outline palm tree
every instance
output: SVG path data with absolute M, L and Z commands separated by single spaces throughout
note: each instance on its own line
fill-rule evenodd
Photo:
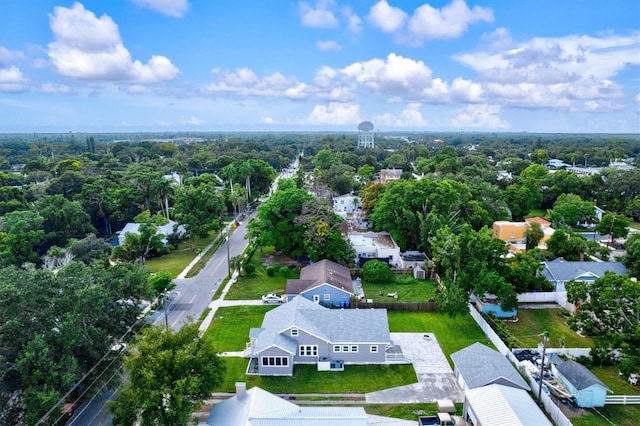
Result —
M 169 213 L 169 198 L 174 195 L 174 189 L 172 184 L 169 180 L 162 178 L 162 179 L 154 181 L 151 186 L 151 192 L 155 195 L 162 214 L 167 220 L 170 220 Z

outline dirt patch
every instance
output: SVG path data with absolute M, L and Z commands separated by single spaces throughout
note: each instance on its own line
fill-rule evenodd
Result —
M 286 266 L 290 268 L 301 267 L 305 266 L 305 264 L 296 260 L 289 255 L 281 252 L 273 252 L 264 256 L 262 262 L 263 266 L 270 266 L 276 264 L 280 266 Z

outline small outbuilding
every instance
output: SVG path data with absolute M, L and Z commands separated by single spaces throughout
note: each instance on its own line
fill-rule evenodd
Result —
M 582 364 L 572 360 L 568 360 L 555 364 L 554 368 L 554 372 L 574 397 L 574 400 L 577 406 L 584 408 L 600 407 L 604 406 L 607 393 L 613 391 Z
M 530 392 L 530 388 L 509 360 L 497 351 L 477 342 L 452 354 L 451 358 L 454 364 L 454 373 L 460 386 L 464 391 L 492 384 L 498 384 Z
M 464 419 L 475 426 L 492 426 L 499 425 L 522 426 L 552 426 L 552 424 L 531 397 L 527 391 L 498 384 L 493 384 L 465 391 L 465 399 L 463 411 Z

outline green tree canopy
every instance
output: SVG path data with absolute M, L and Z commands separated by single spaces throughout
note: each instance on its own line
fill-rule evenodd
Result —
M 377 260 L 368 260 L 363 266 L 361 271 L 364 283 L 379 283 L 388 282 L 392 280 L 393 274 L 387 263 Z
M 128 375 L 129 379 L 109 407 L 114 416 L 113 424 L 117 425 L 166 426 L 176 426 L 187 425 L 192 411 L 203 403 L 215 387 L 221 384 L 224 377 L 225 366 L 207 335 L 200 337 L 197 323 L 184 325 L 179 331 L 165 330 L 159 326 L 150 326 L 136 337 L 133 349 L 125 359 L 125 371 Z
M 625 356 L 632 360 L 637 366 L 640 362 L 640 283 L 625 276 L 620 276 L 610 272 L 606 272 L 604 277 L 598 278 L 594 282 L 574 281 L 567 283 L 567 297 L 570 302 L 579 305 L 579 309 L 569 320 L 569 324 L 573 329 L 594 337 L 594 348 L 603 348 L 609 353 L 615 349 L 621 350 Z

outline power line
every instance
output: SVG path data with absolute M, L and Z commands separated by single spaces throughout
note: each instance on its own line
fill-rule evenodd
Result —
M 77 382 L 74 385 L 71 389 L 60 398 L 44 416 L 40 418 L 36 424 L 36 426 L 44 424 L 44 422 L 53 412 L 58 406 L 66 400 L 69 396 L 107 357 L 109 355 L 113 352 L 110 348 L 102 357 L 102 358 L 95 363 L 88 372 L 84 374 L 82 378 Z M 146 318 L 146 316 L 142 316 L 137 319 L 119 339 L 116 340 L 120 341 L 123 340 L 133 329 L 138 323 Z M 102 373 L 97 377 L 100 377 L 106 371 L 106 367 Z M 134 335 L 138 333 L 135 331 Z

